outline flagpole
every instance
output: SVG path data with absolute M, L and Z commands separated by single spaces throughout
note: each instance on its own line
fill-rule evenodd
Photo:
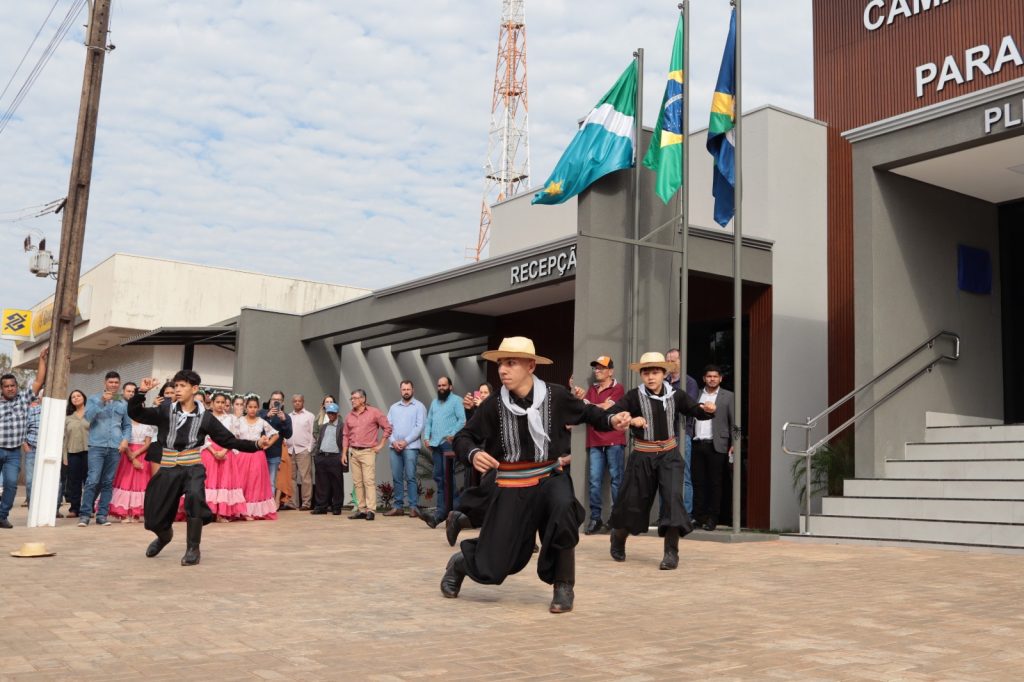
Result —
M 732 441 L 734 449 L 732 514 L 733 518 L 733 532 L 739 533 L 741 528 L 742 458 L 742 425 L 743 421 L 742 404 L 742 321 L 743 317 L 742 300 L 742 217 L 743 211 L 742 192 L 742 59 L 741 0 L 732 0 L 736 13 L 735 74 L 735 196 L 734 241 L 734 326 L 733 333 L 734 355 L 734 429 Z
M 637 64 L 637 87 L 635 105 L 634 181 L 633 185 L 634 213 L 633 236 L 634 242 L 633 249 L 631 306 L 630 358 L 639 357 L 638 347 L 639 339 L 639 260 L 640 218 L 640 177 L 641 165 L 639 151 L 641 142 L 642 126 L 643 60 L 644 49 L 639 47 L 634 53 Z M 635 375 L 631 374 L 631 379 L 635 379 Z
M 683 135 L 682 146 L 681 172 L 682 186 L 679 195 L 681 223 L 681 277 L 679 316 L 680 382 L 681 388 L 685 393 L 686 389 L 688 338 L 688 286 L 689 192 L 689 184 L 687 174 L 687 160 L 689 156 L 689 124 L 690 120 L 689 107 L 690 96 L 689 87 L 689 55 L 690 35 L 689 0 L 684 0 L 678 5 L 684 24 L 683 79 L 683 111 L 681 131 Z

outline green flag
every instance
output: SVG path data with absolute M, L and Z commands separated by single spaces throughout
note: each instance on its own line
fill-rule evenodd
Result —
M 660 199 L 667 204 L 683 183 L 683 151 L 684 147 L 683 114 L 684 84 L 685 80 L 684 67 L 684 19 L 680 14 L 672 51 L 668 77 L 658 121 L 652 137 L 650 146 L 643 160 L 643 165 L 657 173 L 655 190 Z

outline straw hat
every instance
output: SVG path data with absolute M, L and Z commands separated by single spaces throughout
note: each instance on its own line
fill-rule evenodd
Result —
M 502 341 L 498 349 L 484 352 L 480 356 L 486 360 L 497 362 L 501 359 L 512 358 L 522 358 L 535 360 L 537 364 L 549 365 L 554 363 L 550 359 L 536 354 L 533 341 L 525 337 L 505 337 Z
M 23 558 L 45 557 L 54 556 L 56 552 L 48 552 L 44 543 L 29 542 L 23 544 L 19 550 L 10 552 L 11 556 Z
M 661 368 L 670 373 L 678 370 L 678 363 L 674 362 L 668 362 L 662 353 L 658 352 L 647 352 L 642 355 L 639 362 L 632 363 L 628 366 L 631 370 L 639 372 L 644 368 L 652 367 Z

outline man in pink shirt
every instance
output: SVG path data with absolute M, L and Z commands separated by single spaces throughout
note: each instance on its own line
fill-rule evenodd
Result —
M 348 518 L 374 520 L 376 507 L 376 488 L 375 461 L 377 453 L 383 448 L 392 432 L 392 427 L 383 413 L 376 408 L 366 404 L 365 390 L 357 389 L 350 396 L 352 411 L 346 416 L 343 427 L 343 438 L 341 460 L 343 466 L 347 465 L 350 458 L 353 483 L 357 498 L 357 510 Z

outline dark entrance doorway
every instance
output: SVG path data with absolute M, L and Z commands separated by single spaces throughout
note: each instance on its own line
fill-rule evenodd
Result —
M 1021 351 L 1024 346 L 1024 265 L 1024 200 L 1001 206 L 999 210 L 999 226 L 1002 332 L 1004 409 L 1004 423 L 1024 423 L 1024 355 Z

